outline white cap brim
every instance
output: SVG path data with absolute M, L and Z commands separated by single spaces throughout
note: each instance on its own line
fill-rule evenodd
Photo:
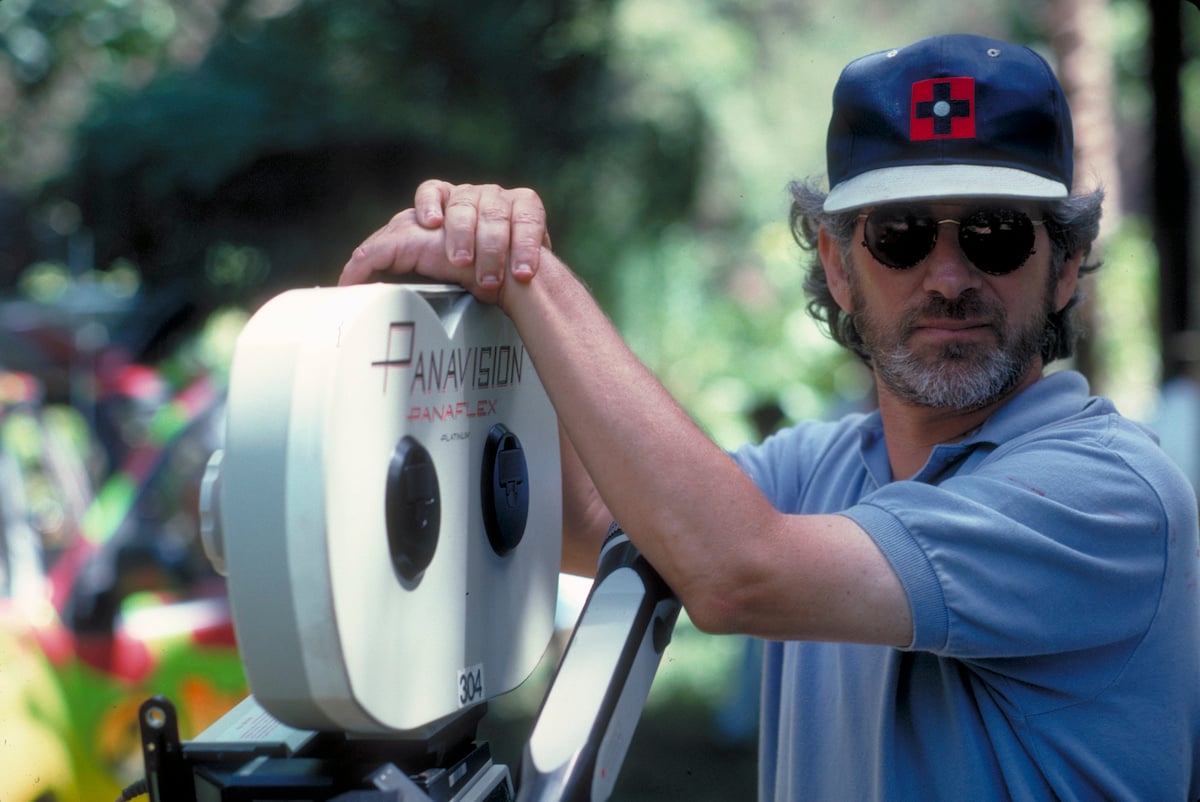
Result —
M 926 165 L 892 167 L 869 171 L 841 182 L 831 189 L 824 203 L 825 212 L 839 212 L 898 201 L 959 198 L 987 197 L 1049 200 L 1066 198 L 1070 189 L 1058 181 L 1014 168 L 982 165 Z

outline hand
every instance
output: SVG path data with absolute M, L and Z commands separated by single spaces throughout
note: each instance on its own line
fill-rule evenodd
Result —
M 423 182 L 415 193 L 414 208 L 401 213 L 357 248 L 341 274 L 340 284 L 361 283 L 377 272 L 415 272 L 426 277 L 458 282 L 482 300 L 497 302 L 508 273 L 517 281 L 528 282 L 537 274 L 541 247 L 550 245 L 544 207 L 538 195 L 530 189 L 507 189 L 494 185 L 454 185 L 436 179 Z M 441 242 L 440 259 L 431 254 L 429 234 L 437 237 Z
M 541 246 L 550 247 L 544 206 L 535 191 L 525 188 L 505 189 L 496 185 L 454 185 L 438 180 L 427 180 L 419 186 L 415 195 L 415 206 L 419 223 L 428 228 L 444 227 L 446 234 L 446 254 L 451 263 L 459 265 L 475 264 L 477 282 L 483 287 L 504 282 L 506 271 L 519 281 L 530 281 L 537 272 Z

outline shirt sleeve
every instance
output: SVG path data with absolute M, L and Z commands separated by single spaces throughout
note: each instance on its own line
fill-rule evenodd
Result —
M 1091 650 L 1133 648 L 1157 611 L 1166 562 L 1168 517 L 1151 481 L 1123 455 L 1146 447 L 1129 439 L 1140 436 L 1112 424 L 1098 435 L 1026 439 L 997 450 L 972 471 L 962 472 L 934 484 L 903 480 L 884 486 L 844 512 L 873 536 L 896 570 L 908 594 L 914 618 L 914 649 L 965 659 L 1005 659 Z

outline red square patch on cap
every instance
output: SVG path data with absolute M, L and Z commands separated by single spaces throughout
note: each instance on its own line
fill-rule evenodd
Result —
M 975 83 L 973 77 L 952 77 L 923 80 L 912 84 L 910 128 L 910 141 L 920 141 L 944 138 L 975 138 Z

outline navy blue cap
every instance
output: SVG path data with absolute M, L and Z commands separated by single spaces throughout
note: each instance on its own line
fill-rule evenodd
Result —
M 1073 134 L 1070 113 L 1062 87 L 1044 59 L 1029 48 L 982 37 L 958 34 L 927 38 L 903 48 L 868 55 L 853 61 L 843 71 L 833 92 L 833 112 L 827 137 L 827 166 L 830 188 L 825 211 L 843 211 L 892 201 L 983 196 L 1038 199 L 1062 198 L 1069 194 L 1073 177 Z

